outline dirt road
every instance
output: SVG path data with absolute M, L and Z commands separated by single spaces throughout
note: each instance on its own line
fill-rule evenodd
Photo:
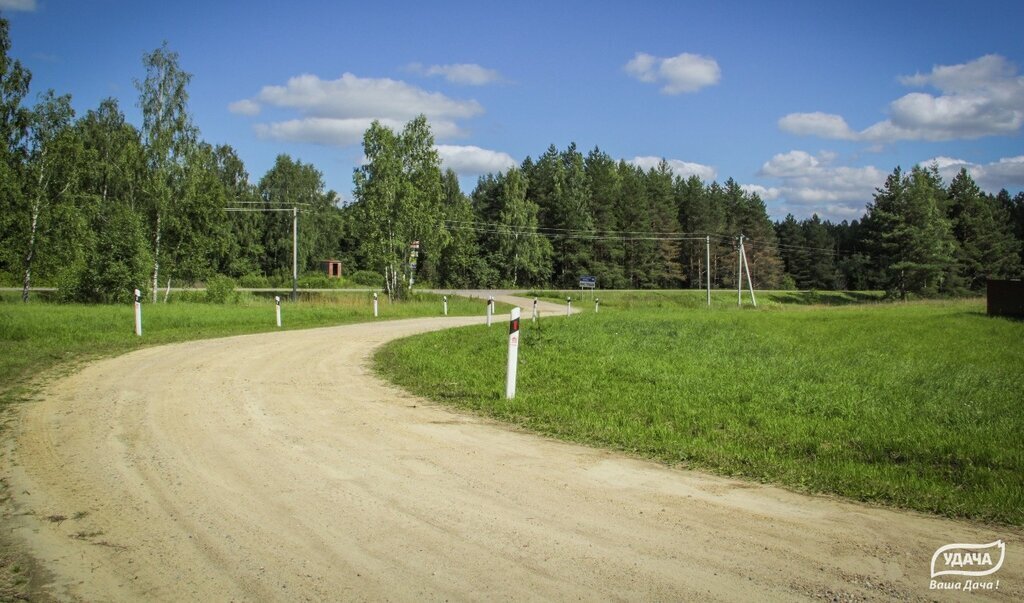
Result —
M 535 436 L 432 405 L 380 382 L 369 373 L 368 360 L 375 347 L 395 338 L 442 327 L 482 322 L 482 317 L 409 320 L 208 340 L 148 349 L 93 364 L 51 386 L 41 401 L 25 405 L 11 435 L 4 469 L 17 509 L 14 534 L 53 576 L 48 591 L 60 599 L 214 601 L 557 599 L 738 600 L 944 598 L 929 589 L 929 560 L 944 543 L 1008 541 L 996 599 L 1024 598 L 1024 539 L 1020 530 L 991 528 L 859 505 L 691 472 Z

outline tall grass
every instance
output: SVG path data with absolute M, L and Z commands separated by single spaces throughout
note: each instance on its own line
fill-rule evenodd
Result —
M 726 474 L 783 484 L 805 491 L 830 493 L 948 515 L 1019 524 L 1024 518 L 1024 323 L 987 317 L 978 301 L 797 308 L 779 305 L 772 310 L 686 309 L 692 299 L 656 294 L 603 294 L 600 315 L 587 303 L 584 314 L 556 320 L 543 319 L 539 327 L 524 320 L 517 399 L 504 401 L 505 334 L 474 327 L 428 334 L 391 343 L 376 355 L 377 369 L 397 383 L 429 398 L 496 417 L 548 434 Z
M 23 305 L 16 294 L 0 295 L 0 402 L 22 399 L 30 393 L 35 377 L 56 367 L 70 367 L 73 362 L 125 352 L 145 346 L 189 340 L 277 330 L 273 297 L 243 294 L 237 303 L 213 304 L 183 301 L 187 299 L 202 299 L 200 291 L 191 296 L 171 294 L 172 303 L 143 304 L 143 337 L 134 335 L 134 311 L 132 306 L 57 304 L 38 301 Z M 301 297 L 297 303 L 282 300 L 283 330 L 335 325 L 374 320 L 372 312 L 372 293 L 334 292 Z M 393 304 L 382 294 L 379 300 L 380 320 L 442 315 L 441 296 L 417 293 L 408 301 Z M 483 315 L 483 303 L 449 296 L 449 315 Z

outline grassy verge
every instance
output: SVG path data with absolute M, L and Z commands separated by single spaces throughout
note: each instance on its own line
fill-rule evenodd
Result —
M 1024 323 L 986 317 L 980 301 L 818 307 L 779 306 L 773 311 L 689 310 L 687 295 L 605 293 L 599 315 L 586 305 L 584 314 L 565 319 L 543 319 L 539 328 L 524 320 L 517 399 L 504 401 L 505 332 L 474 327 L 432 333 L 394 342 L 381 350 L 375 360 L 378 370 L 396 383 L 435 400 L 479 412 L 547 434 L 737 476 L 783 484 L 804 491 L 831 493 L 947 515 L 1014 524 L 1024 524 L 1024 347 Z
M 571 298 L 574 305 L 580 303 L 592 304 L 595 298 L 601 300 L 602 304 L 611 303 L 620 308 L 661 308 L 694 309 L 707 307 L 707 295 L 705 290 L 600 290 L 583 292 L 576 290 L 548 290 L 530 291 L 524 295 L 564 303 L 567 297 Z M 849 305 L 875 303 L 884 303 L 884 293 L 876 291 L 755 291 L 759 309 L 778 309 L 785 306 Z M 737 292 L 733 290 L 713 290 L 711 297 L 712 308 L 737 308 Z M 750 293 L 745 290 L 743 294 L 743 306 L 751 306 Z
M 34 378 L 44 371 L 78 361 L 122 353 L 145 346 L 190 340 L 276 330 L 273 297 L 244 296 L 241 302 L 232 304 L 178 303 L 143 304 L 144 337 L 135 337 L 132 306 L 57 304 L 35 301 L 29 304 L 19 303 L 17 294 L 5 294 L 0 299 L 0 403 L 22 399 L 32 391 Z M 331 293 L 306 297 L 295 304 L 282 300 L 283 330 L 336 325 L 374 320 L 372 313 L 372 293 Z M 400 303 L 389 303 L 385 295 L 380 298 L 379 320 L 441 315 L 440 296 L 421 294 Z M 482 303 L 449 296 L 449 315 L 483 314 Z

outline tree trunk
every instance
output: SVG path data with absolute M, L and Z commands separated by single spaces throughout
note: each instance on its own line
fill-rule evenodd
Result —
M 154 257 L 154 263 L 152 283 L 152 299 L 153 303 L 157 303 L 158 291 L 159 263 L 159 259 L 161 236 L 161 217 L 159 213 L 157 215 L 155 235 L 155 242 L 154 246 L 155 250 Z
M 35 242 L 40 209 L 38 201 L 33 207 L 29 242 L 25 260 L 25 267 L 22 296 L 22 301 L 27 303 L 29 300 L 29 292 L 31 284 L 31 270 L 35 249 Z

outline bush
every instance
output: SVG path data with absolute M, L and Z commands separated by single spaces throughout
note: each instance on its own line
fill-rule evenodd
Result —
M 209 303 L 218 303 L 222 304 L 237 301 L 237 296 L 235 290 L 236 283 L 234 279 L 226 276 L 217 275 L 209 279 L 206 283 L 206 301 Z
M 354 272 L 349 278 L 349 281 L 355 284 L 367 287 L 380 288 L 384 288 L 384 278 L 381 274 L 367 270 L 362 270 Z
M 238 286 L 244 288 L 268 288 L 271 286 L 268 278 L 259 274 L 248 274 L 239 278 L 238 282 Z
M 318 274 L 305 274 L 299 277 L 298 282 L 298 287 L 305 289 L 327 289 L 333 287 L 332 279 L 323 274 L 316 273 Z

